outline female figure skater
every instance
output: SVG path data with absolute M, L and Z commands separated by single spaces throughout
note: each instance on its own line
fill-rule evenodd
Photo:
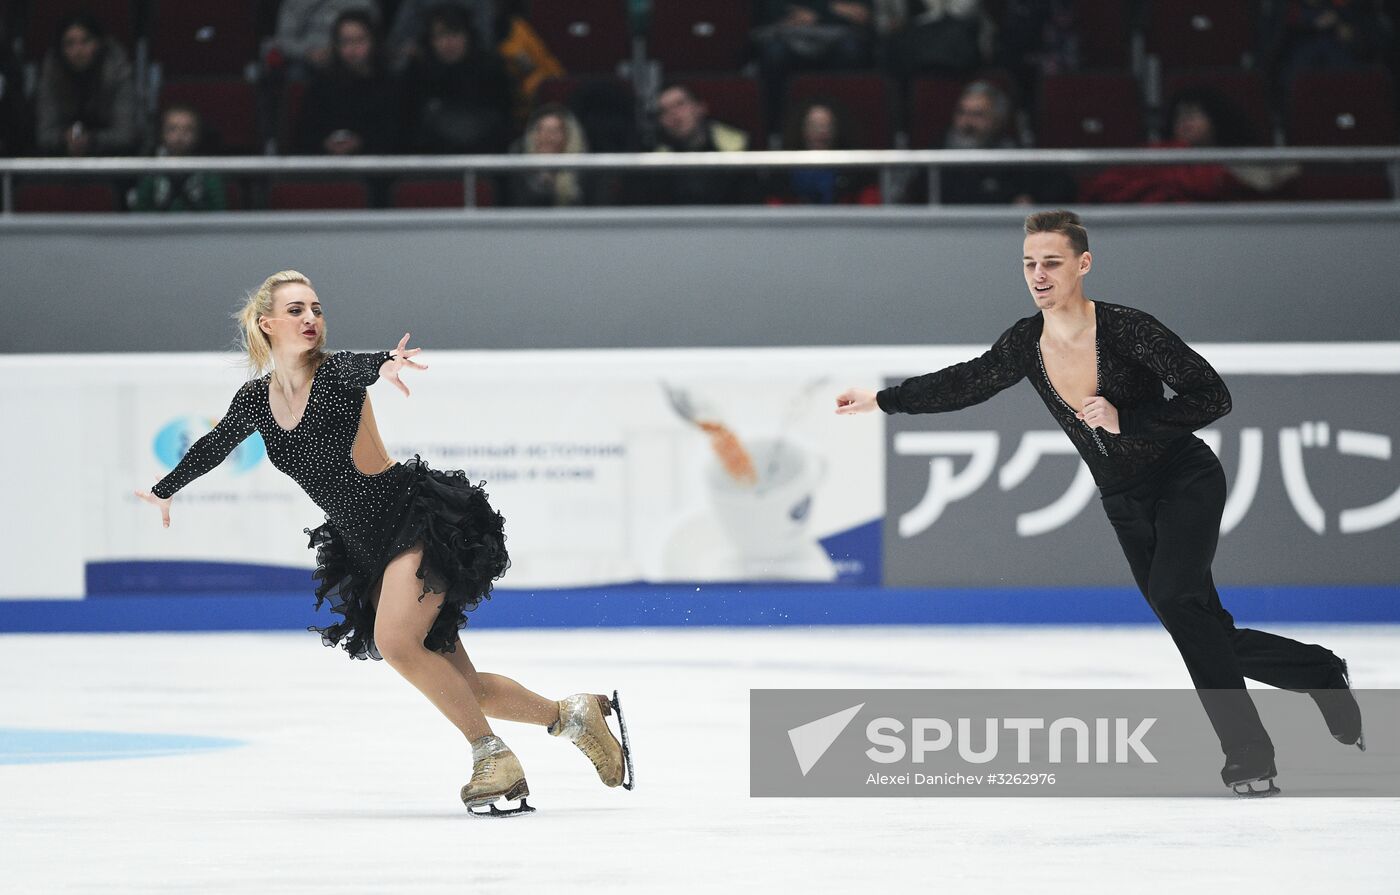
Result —
M 1220 601 L 1211 573 L 1225 497 L 1225 474 L 1216 456 L 1193 432 L 1230 412 L 1231 396 L 1213 368 L 1171 331 L 1143 311 L 1086 298 L 1082 284 L 1092 265 L 1086 230 L 1072 211 L 1034 213 L 1025 220 L 1023 274 L 1038 313 L 1014 323 L 982 356 L 880 391 L 850 389 L 837 398 L 837 414 L 953 411 L 982 402 L 1027 377 L 1092 471 L 1106 510 L 1137 584 L 1181 654 L 1227 758 L 1221 779 L 1240 795 L 1276 794 L 1274 749 L 1245 688 L 1244 677 L 1282 688 L 1310 692 L 1336 740 L 1363 748 L 1360 711 L 1349 688 L 1346 663 L 1325 648 L 1250 629 L 1238 629 Z M 1164 400 L 1163 382 L 1177 394 Z
M 486 717 L 543 725 L 552 735 L 567 737 L 583 751 L 608 787 L 624 783 L 631 790 L 631 764 L 618 698 L 579 693 L 555 703 L 504 676 L 476 671 L 457 632 L 509 565 L 500 516 L 463 473 L 433 470 L 418 458 L 401 464 L 390 459 L 378 432 L 365 388 L 381 377 L 408 395 L 400 376 L 405 367 L 424 371 L 405 335 L 394 350 L 371 354 L 325 353 L 326 323 L 319 299 L 306 276 L 289 269 L 269 276 L 241 310 L 242 338 L 254 374 L 270 371 L 242 385 L 218 426 L 193 444 L 173 471 L 139 498 L 160 508 L 163 526 L 169 527 L 171 498 L 179 489 L 216 466 L 253 431 L 260 432 L 272 464 L 292 478 L 325 511 L 328 521 L 308 533 L 317 553 L 317 607 L 328 601 L 342 620 L 318 630 L 327 646 L 342 645 L 353 658 L 382 658 L 425 695 L 468 740 L 474 768 L 460 796 L 473 815 L 504 816 L 535 810 L 524 801 L 529 791 L 519 760 L 493 731 Z M 604 717 L 616 711 L 623 743 L 614 737 Z M 495 802 L 520 800 L 517 807 L 502 811 Z

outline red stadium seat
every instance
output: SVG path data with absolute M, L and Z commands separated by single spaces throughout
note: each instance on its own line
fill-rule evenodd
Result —
M 357 180 L 284 180 L 273 183 L 269 191 L 269 208 L 278 210 L 349 209 L 363 209 L 368 207 L 368 191 L 364 182 Z
M 632 85 L 630 81 L 610 76 L 590 76 L 578 77 L 566 76 L 547 79 L 541 83 L 535 97 L 535 105 L 540 105 L 551 102 L 565 105 L 569 105 L 576 94 L 583 88 L 604 85 L 631 93 Z
M 197 75 L 240 75 L 257 57 L 256 9 L 253 3 L 218 3 L 163 0 L 155 11 L 151 21 L 151 59 L 161 65 L 166 78 Z
M 1238 65 L 1253 49 L 1253 4 L 1247 0 L 1152 0 L 1149 6 L 1146 36 L 1148 52 L 1157 56 L 1164 68 Z
M 686 2 L 661 2 L 653 5 L 648 44 L 649 56 L 659 61 L 668 72 L 733 72 L 740 68 L 746 58 L 752 21 L 752 5 L 734 0 L 686 0 Z
M 296 137 L 306 90 L 306 83 L 302 81 L 291 81 L 286 84 L 282 92 L 277 117 L 277 152 L 284 154 L 291 154 L 297 145 Z
M 1130 40 L 1129 5 L 1121 0 L 1075 0 L 1075 16 L 1079 25 L 1081 60 L 1081 66 L 1086 69 L 1105 68 L 1125 69 L 1128 65 Z
M 1366 166 L 1359 166 L 1353 169 L 1341 169 L 1330 167 L 1316 169 L 1306 168 L 1300 176 L 1294 190 L 1297 199 L 1320 201 L 1388 200 L 1392 198 L 1391 184 L 1383 171 Z
M 530 22 L 541 38 L 568 71 L 584 73 L 610 73 L 616 70 L 617 64 L 631 56 L 626 3 L 622 0 L 535 0 L 531 5 Z
M 1273 144 L 1274 122 L 1266 84 L 1260 73 L 1236 68 L 1215 68 L 1171 73 L 1165 78 L 1164 99 L 1168 105 L 1173 97 L 1185 90 L 1202 88 L 1211 90 L 1227 100 L 1244 114 L 1257 144 L 1266 145 Z M 1170 130 L 1171 122 L 1164 125 Z
M 1394 94 L 1391 80 L 1386 70 L 1377 69 L 1355 71 L 1323 70 L 1299 73 L 1292 85 L 1287 104 L 1287 141 L 1293 145 L 1379 145 L 1396 143 L 1398 136 Z
M 187 105 L 195 109 L 203 119 L 210 145 L 217 151 L 233 154 L 257 154 L 261 149 L 258 125 L 256 95 L 253 85 L 241 79 L 224 79 L 177 82 L 168 82 L 162 85 L 159 104 L 162 111 L 174 104 Z
M 1093 74 L 1080 73 L 1046 77 L 1042 80 L 1037 142 L 1040 147 L 1073 148 L 1095 148 L 1137 146 L 1145 141 L 1141 98 L 1137 82 L 1131 75 L 1104 73 Z
M 61 182 L 21 183 L 15 191 L 14 206 L 16 212 L 51 213 L 86 212 L 112 212 L 118 210 L 117 199 L 114 189 L 110 185 L 102 183 Z
M 225 176 L 224 181 L 226 210 L 242 210 L 247 208 L 243 186 L 238 180 Z
M 751 139 L 750 148 L 760 150 L 767 148 L 767 132 L 759 83 L 754 78 L 737 76 L 708 76 L 683 79 L 677 82 L 686 87 L 707 106 L 710 117 L 739 128 L 749 134 Z
M 790 78 L 786 93 L 786 108 L 790 110 L 805 100 L 825 97 L 839 102 L 850 115 L 852 131 L 851 146 L 858 149 L 883 149 L 892 147 L 894 134 L 891 111 L 893 91 L 891 84 L 882 74 L 805 74 Z
M 910 82 L 906 124 L 910 139 L 910 147 L 915 149 L 938 148 L 943 145 L 945 135 L 951 124 L 956 107 L 965 85 L 961 80 L 930 77 L 919 77 Z
M 121 43 L 130 57 L 135 36 L 132 0 L 32 0 L 28 5 L 28 18 L 25 33 L 25 55 L 32 61 L 39 62 L 48 50 L 56 45 L 57 31 L 60 21 L 78 11 L 89 13 L 106 29 L 107 33 Z
M 465 195 L 464 183 L 461 178 L 401 180 L 394 183 L 391 192 L 391 206 L 397 208 L 463 208 Z M 491 207 L 495 205 L 495 193 L 490 181 L 479 176 L 476 185 L 476 206 L 481 207 Z

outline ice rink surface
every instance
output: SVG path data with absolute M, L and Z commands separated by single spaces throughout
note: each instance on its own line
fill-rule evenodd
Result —
M 1246 802 L 1226 792 L 1209 799 L 751 799 L 748 795 L 748 692 L 750 688 L 1178 687 L 1186 676 L 1168 636 L 1148 627 L 1036 628 L 979 627 L 486 631 L 469 633 L 466 642 L 479 670 L 505 673 L 552 697 L 620 689 L 636 754 L 638 790 L 607 790 L 574 747 L 537 729 L 501 722 L 495 729 L 523 760 L 538 813 L 509 821 L 467 818 L 456 794 L 471 772 L 467 747 L 424 699 L 383 663 L 352 662 L 308 634 L 0 635 L 0 745 L 0 848 L 0 893 L 210 893 L 861 892 L 1363 893 L 1400 891 L 1400 806 L 1396 800 L 1295 798 L 1283 797 Z M 99 731 L 234 739 L 243 745 L 131 759 L 44 761 L 43 741 L 19 738 L 14 731 Z M 1400 627 L 1271 626 L 1304 642 L 1322 642 L 1349 660 L 1356 687 L 1400 689 Z M 15 742 L 39 751 L 25 760 Z

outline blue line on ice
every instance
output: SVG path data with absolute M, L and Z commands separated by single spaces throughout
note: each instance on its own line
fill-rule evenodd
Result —
M 0 727 L 0 765 L 27 764 L 163 757 L 243 746 L 243 740 L 179 734 L 131 733 L 104 731 L 25 729 Z

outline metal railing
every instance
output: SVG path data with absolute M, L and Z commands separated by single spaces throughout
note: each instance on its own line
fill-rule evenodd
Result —
M 542 155 L 364 156 L 206 156 L 177 158 L 125 157 L 72 159 L 58 158 L 0 159 L 0 207 L 6 215 L 13 214 L 15 178 L 56 178 L 189 173 L 200 172 L 254 176 L 413 175 L 438 174 L 462 177 L 465 207 L 475 206 L 477 175 L 538 170 L 605 170 L 653 173 L 669 171 L 810 168 L 856 168 L 880 170 L 883 199 L 890 202 L 891 172 L 924 169 L 930 182 L 928 205 L 939 205 L 938 176 L 943 167 L 1105 168 L 1114 166 L 1219 164 L 1248 166 L 1327 165 L 1380 165 L 1386 169 L 1393 201 L 1400 204 L 1400 146 L 1373 147 L 1314 147 L 1175 149 L 1141 148 L 1123 149 L 877 150 L 674 153 L 611 153 Z

